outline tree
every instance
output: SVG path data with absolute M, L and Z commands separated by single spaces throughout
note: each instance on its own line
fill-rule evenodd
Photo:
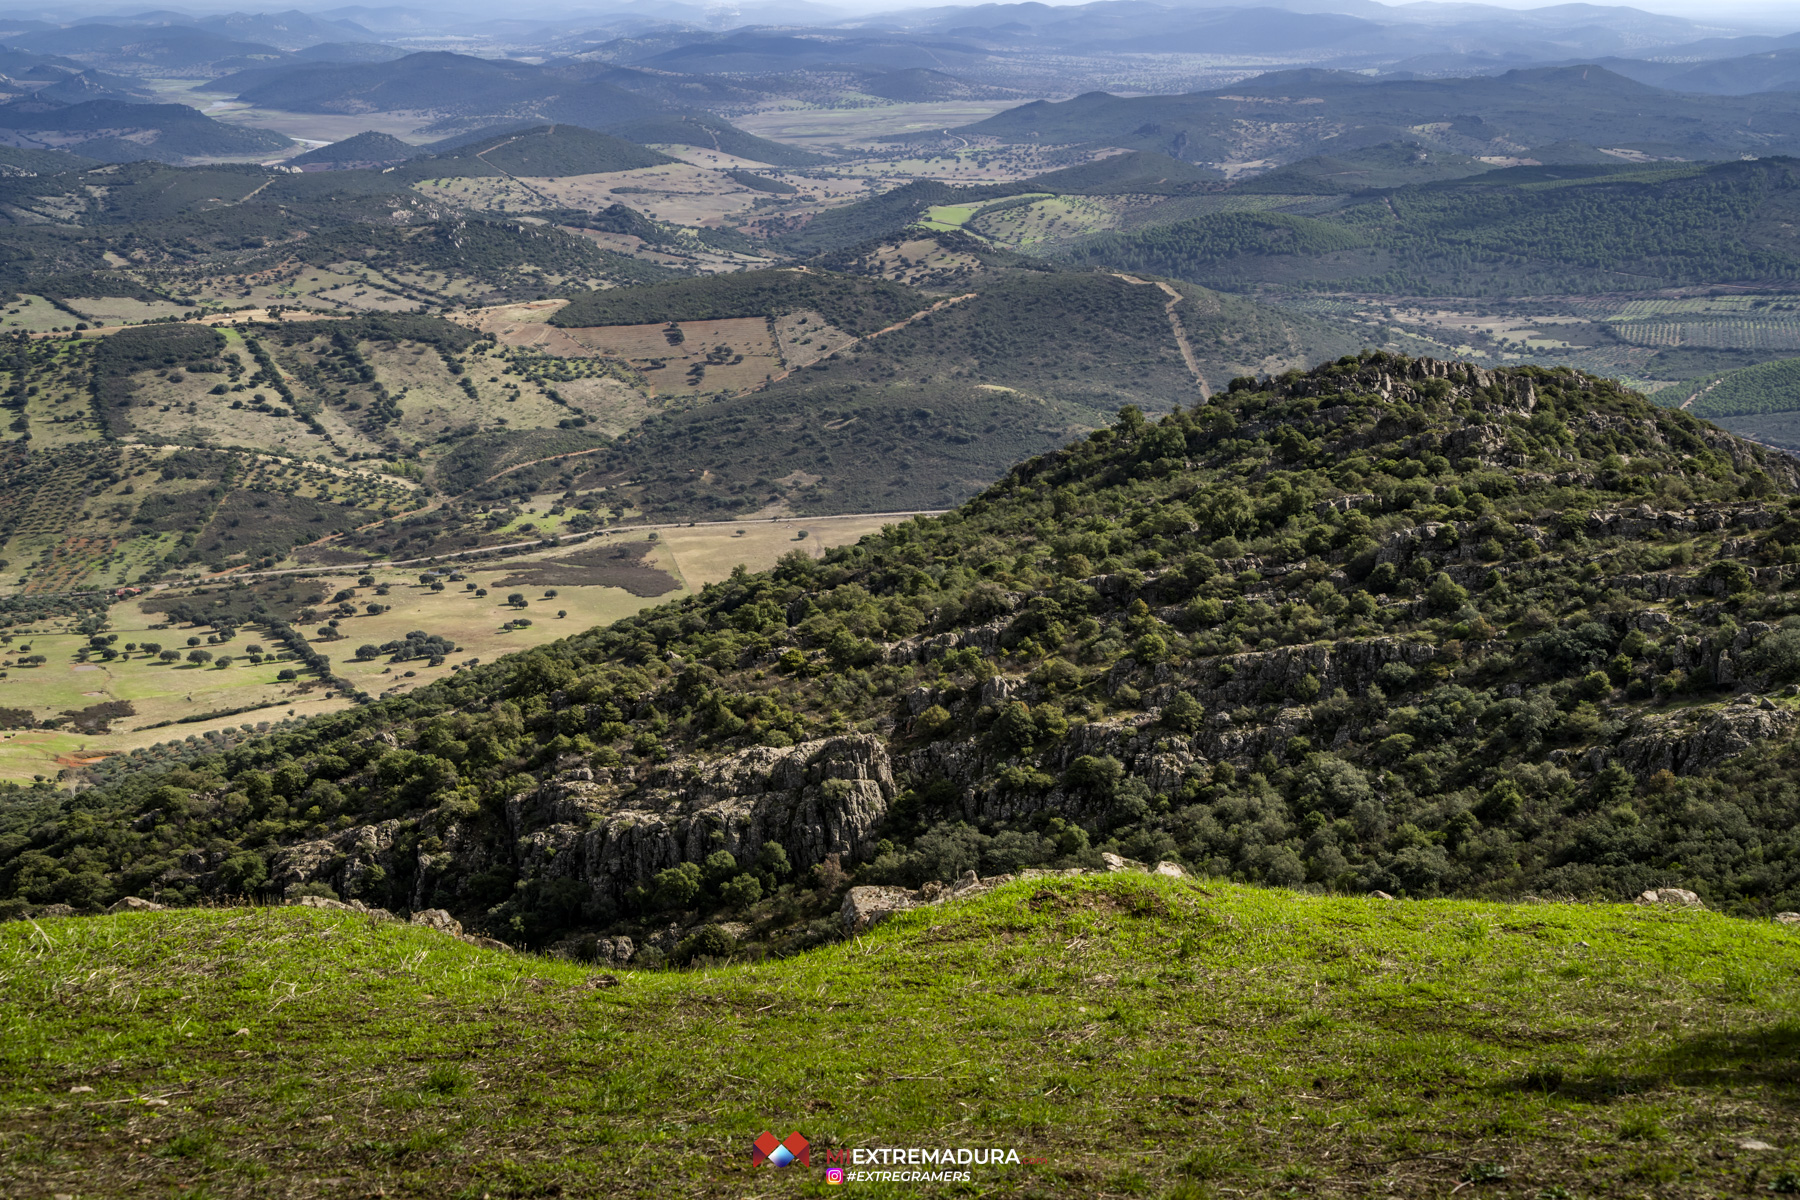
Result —
M 178 661 L 181 656 L 179 651 L 171 649 L 169 650 L 161 650 L 158 656 L 162 662 L 171 663 Z
M 1438 611 L 1453 611 L 1468 601 L 1468 592 L 1452 580 L 1447 574 L 1439 572 L 1433 579 L 1427 590 L 1427 599 L 1432 608 Z
M 1188 692 L 1179 692 L 1164 708 L 1161 715 L 1161 722 L 1170 728 L 1190 734 L 1198 730 L 1206 714 L 1206 708 Z
M 654 875 L 651 896 L 652 903 L 659 909 L 678 909 L 686 907 L 699 895 L 701 884 L 701 868 L 697 863 L 683 863 Z
M 719 888 L 721 898 L 725 904 L 734 908 L 744 908 L 754 904 L 761 899 L 763 892 L 762 884 L 755 875 L 746 873 L 728 880 Z
M 211 661 L 213 657 L 212 652 L 202 649 L 196 649 L 190 651 L 187 657 L 188 661 L 201 665 Z
M 1020 750 L 1028 749 L 1037 735 L 1037 729 L 1027 705 L 1014 700 L 1004 708 L 994 726 L 995 735 L 1004 744 Z

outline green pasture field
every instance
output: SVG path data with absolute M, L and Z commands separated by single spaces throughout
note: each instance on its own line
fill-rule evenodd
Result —
M 390 585 L 389 596 L 376 598 L 372 589 L 357 587 L 355 576 L 322 579 L 308 586 L 334 594 L 343 587 L 356 590 L 358 609 L 371 600 L 392 606 L 389 612 L 343 619 L 339 628 L 344 637 L 329 641 L 313 640 L 314 647 L 331 658 L 334 671 L 371 694 L 405 691 L 451 674 L 454 665 L 475 658 L 486 661 L 614 621 L 682 594 L 679 589 L 648 599 L 615 587 L 559 585 L 554 598 L 543 597 L 544 587 L 496 586 L 507 571 L 469 571 L 466 581 L 490 593 L 479 598 L 462 583 L 450 582 L 438 593 L 417 582 Z M 414 629 L 451 639 L 460 648 L 445 664 L 433 669 L 425 659 L 390 664 L 387 654 L 361 663 L 354 657 L 358 646 L 401 640 Z M 514 591 L 526 596 L 529 606 L 517 609 L 505 603 L 506 596 Z M 506 631 L 502 627 L 516 618 L 530 619 L 531 626 Z M 505 559 L 504 567 L 530 560 Z M 391 572 L 380 572 L 376 578 L 398 578 Z M 302 629 L 311 636 L 317 622 Z
M 1042 199 L 1026 205 L 988 206 L 988 211 L 978 212 L 969 223 L 974 231 L 1007 245 L 1022 248 L 1045 242 L 1063 241 L 1119 227 L 1125 202 L 1109 197 L 1058 196 Z
M 61 328 L 72 328 L 78 319 L 59 309 L 41 296 L 22 294 L 15 302 L 0 307 L 0 333 L 42 333 Z
M 169 317 L 185 317 L 191 315 L 192 310 L 180 305 L 164 301 L 149 302 L 125 297 L 71 297 L 65 303 L 85 315 L 89 321 L 107 324 L 130 324 Z
M 283 648 L 259 630 L 245 627 L 230 642 L 206 645 L 205 630 L 163 625 L 164 614 L 147 614 L 128 601 L 110 609 L 108 632 L 118 634 L 117 650 L 130 643 L 153 642 L 184 656 L 172 666 L 153 656 L 133 652 L 105 663 L 97 654 L 84 664 L 76 659 L 88 637 L 70 632 L 20 632 L 0 657 L 0 707 L 31 710 L 39 721 L 111 701 L 129 701 L 136 715 L 114 719 L 109 734 L 96 734 L 65 730 L 17 730 L 0 733 L 0 779 L 17 780 L 55 774 L 70 763 L 57 760 L 79 755 L 99 756 L 224 725 L 285 717 L 287 708 L 309 699 L 302 681 L 278 682 L 277 671 L 298 665 L 266 659 L 258 666 L 247 661 L 247 647 L 258 643 L 270 654 Z M 234 658 L 230 667 L 187 663 L 189 636 L 199 636 L 203 650 Z M 173 723 L 189 717 L 235 709 L 258 710 L 209 723 Z M 28 653 L 48 659 L 37 666 L 19 666 L 17 660 Z
M 939 205 L 928 208 L 919 224 L 928 229 L 949 232 L 967 228 L 973 232 L 981 232 L 973 229 L 973 223 L 986 211 L 997 206 L 1006 208 L 1021 207 L 1020 202 L 1031 197 L 1019 196 L 992 203 Z
M 971 1167 L 968 1184 L 855 1183 L 846 1194 L 1074 1197 L 1537 1197 L 1770 1195 L 1799 1187 L 1793 1091 L 1800 1041 L 1794 930 L 1705 913 L 1610 905 L 1379 901 L 1131 875 L 1016 882 L 979 898 L 906 913 L 864 935 L 782 961 L 712 962 L 688 971 L 615 971 L 473 947 L 428 929 L 304 909 L 230 908 L 7 923 L 0 930 L 0 1185 L 13 1195 L 824 1197 L 827 1151 L 878 1147 L 1001 1148 L 1020 1162 Z M 810 1141 L 810 1166 L 752 1166 L 750 1144 L 763 1129 Z
M 889 517 L 748 519 L 737 526 L 699 526 L 659 530 L 645 564 L 666 573 L 678 587 L 646 598 L 619 587 L 557 583 L 555 598 L 543 597 L 544 585 L 499 584 L 521 566 L 610 544 L 643 544 L 648 533 L 628 528 L 575 544 L 482 563 L 447 564 L 467 576 L 437 592 L 420 582 L 420 569 L 379 568 L 367 573 L 390 589 L 385 597 L 358 583 L 363 569 L 352 567 L 295 578 L 295 590 L 331 597 L 351 589 L 358 615 L 340 619 L 341 638 L 316 639 L 333 605 L 315 604 L 317 620 L 294 625 L 332 663 L 333 671 L 371 694 L 406 691 L 444 676 L 471 657 L 486 661 L 614 621 L 729 577 L 736 565 L 763 571 L 794 549 L 815 555 L 880 529 Z M 136 654 L 109 662 L 75 660 L 87 637 L 51 625 L 19 631 L 0 657 L 0 707 L 30 709 L 39 720 L 113 700 L 130 700 L 138 715 L 115 720 L 106 735 L 54 730 L 0 731 L 0 780 L 29 780 L 90 759 L 225 726 L 335 710 L 349 701 L 322 699 L 322 691 L 305 671 L 295 683 L 277 682 L 276 673 L 299 664 L 268 661 L 254 667 L 243 657 L 252 643 L 272 653 L 284 648 L 261 629 L 246 624 L 229 643 L 205 645 L 208 628 L 164 625 L 166 614 L 143 612 L 140 601 L 124 601 L 111 607 L 106 632 L 119 634 L 115 647 L 152 641 L 183 654 L 175 669 Z M 435 669 L 425 659 L 390 664 L 387 654 L 363 663 L 354 658 L 358 646 L 401 640 L 414 629 L 451 639 L 460 651 Z M 188 636 L 200 636 L 203 650 L 234 656 L 233 666 L 196 668 L 185 661 Z M 13 666 L 26 645 L 49 660 L 36 667 Z M 255 710 L 205 721 L 161 724 L 241 708 Z M 515 590 L 527 597 L 528 607 L 515 610 L 504 601 Z M 542 513 L 523 516 L 540 528 L 560 520 Z M 519 616 L 533 622 L 525 628 L 501 628 Z M 364 609 L 372 601 L 390 609 L 372 617 Z M 231 582 L 225 575 L 204 582 L 210 590 Z M 467 582 L 489 590 L 486 598 L 475 597 Z

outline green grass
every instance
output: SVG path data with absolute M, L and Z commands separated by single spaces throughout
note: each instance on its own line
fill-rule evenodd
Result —
M 0 1184 L 11 1194 L 260 1196 L 279 1178 L 290 1195 L 526 1196 L 821 1195 L 827 1146 L 999 1146 L 1040 1161 L 980 1169 L 949 1194 L 1067 1196 L 1639 1195 L 1761 1192 L 1796 1165 L 1790 1150 L 1743 1151 L 1739 1141 L 1790 1142 L 1799 1037 L 1793 932 L 1772 924 L 1630 907 L 1371 901 L 1130 876 L 1011 885 L 986 898 L 909 914 L 858 938 L 786 961 L 605 978 L 576 964 L 476 950 L 429 931 L 301 910 L 228 909 L 5 925 L 0 938 Z M 813 1168 L 751 1168 L 748 1143 L 760 1130 L 802 1131 L 814 1146 Z M 918 1185 L 862 1184 L 866 1195 L 918 1195 Z

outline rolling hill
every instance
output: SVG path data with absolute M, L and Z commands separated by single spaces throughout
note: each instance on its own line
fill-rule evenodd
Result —
M 270 131 L 221 123 L 184 104 L 139 104 L 110 99 L 87 100 L 69 104 L 49 100 L 23 99 L 0 105 L 0 129 L 14 137 L 71 150 L 87 157 L 114 163 L 148 159 L 176 163 L 198 158 L 245 156 L 279 150 L 291 144 L 288 138 Z
M 1467 155 L 1532 156 L 1535 148 L 1562 142 L 1694 159 L 1716 159 L 1724 153 L 1790 154 L 1800 150 L 1800 95 L 1775 93 L 1751 97 L 1687 96 L 1637 83 L 1593 65 L 1512 70 L 1498 76 L 1457 79 L 1383 79 L 1327 70 L 1277 71 L 1212 92 L 1124 98 L 1096 92 L 1062 102 L 1037 101 L 953 131 L 958 135 L 1047 144 L 1096 144 L 1162 152 L 1189 162 L 1220 163 L 1270 159 L 1286 163 L 1319 154 L 1339 154 L 1385 143 L 1418 139 L 1432 148 Z
M 548 125 L 491 136 L 436 154 L 408 169 L 408 177 L 505 174 L 549 178 L 623 171 L 677 161 L 636 143 L 572 125 Z
M 1487 296 L 1630 290 L 1727 281 L 1785 288 L 1800 278 L 1800 246 L 1794 234 L 1796 159 L 1771 158 L 1745 163 L 1595 167 L 1516 167 L 1424 186 L 1372 191 L 1346 206 L 1311 217 L 1279 212 L 1222 212 L 1133 232 L 1101 235 L 1069 251 L 1073 260 L 1170 275 L 1217 287 L 1275 287 L 1429 295 Z
M 431 111 L 440 114 L 445 128 L 473 129 L 538 120 L 583 127 L 642 143 L 681 143 L 719 149 L 761 162 L 792 166 L 818 161 L 817 156 L 750 135 L 719 118 L 618 87 L 578 65 L 563 68 L 435 51 L 413 54 L 388 62 L 310 63 L 260 67 L 223 78 L 209 86 L 234 92 L 240 100 L 263 107 L 310 113 L 357 113 L 388 110 Z
M 1049 450 L 1129 404 L 1159 411 L 1246 372 L 1287 369 L 1305 354 L 1357 349 L 1356 335 L 1332 325 L 1197 289 L 1091 272 L 1050 272 L 999 267 L 983 270 L 942 301 L 891 283 L 811 272 L 751 272 L 578 297 L 554 317 L 558 324 L 681 322 L 810 314 L 813 324 L 790 330 L 789 369 L 748 393 L 656 416 L 594 459 L 595 475 L 652 515 L 730 517 L 780 502 L 804 513 L 936 508 L 968 496 L 1010 462 Z M 825 340 L 830 352 L 808 362 L 800 335 Z
M 286 160 L 288 166 L 328 165 L 341 168 L 384 166 L 400 163 L 420 156 L 424 151 L 388 134 L 372 131 L 365 131 L 340 141 L 316 148 Z
M 25 788 L 0 807 L 0 890 L 14 909 L 56 903 L 87 908 L 150 889 L 177 904 L 230 894 L 332 896 L 380 906 L 446 909 L 479 930 L 537 947 L 627 936 L 640 945 L 709 913 L 747 916 L 729 937 L 777 954 L 817 942 L 811 910 L 778 899 L 789 873 L 814 870 L 832 904 L 844 885 L 908 888 L 1024 869 L 1099 866 L 1101 852 L 1278 886 L 1414 897 L 1568 895 L 1617 900 L 1675 885 L 1744 918 L 1796 908 L 1794 755 L 1800 638 L 1790 627 L 1800 468 L 1697 420 L 1575 371 L 1504 370 L 1369 353 L 1234 386 L 1155 421 L 1128 407 L 1113 425 L 1028 460 L 953 513 L 904 522 L 815 560 L 804 553 L 630 619 L 451 676 L 427 689 L 174 765 L 123 764 L 79 797 Z

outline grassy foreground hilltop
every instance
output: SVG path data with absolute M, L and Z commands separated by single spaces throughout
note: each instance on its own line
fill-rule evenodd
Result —
M 678 974 L 598 975 L 585 967 L 476 949 L 436 932 L 309 910 L 225 909 L 0 926 L 0 1185 L 14 1195 L 202 1196 L 666 1196 L 825 1195 L 823 1149 L 833 1146 L 1007 1147 L 1039 1163 L 973 1170 L 969 1185 L 923 1185 L 926 1194 L 1049 1196 L 1488 1196 L 1729 1195 L 1795 1190 L 1796 933 L 1708 913 L 1622 907 L 1337 899 L 1137 875 L 1016 883 L 981 898 L 904 915 L 856 941 L 785 961 Z M 763 1129 L 803 1131 L 814 1147 L 813 1169 L 751 1168 L 748 1144 Z M 920 1195 L 922 1185 L 857 1184 L 866 1195 Z

